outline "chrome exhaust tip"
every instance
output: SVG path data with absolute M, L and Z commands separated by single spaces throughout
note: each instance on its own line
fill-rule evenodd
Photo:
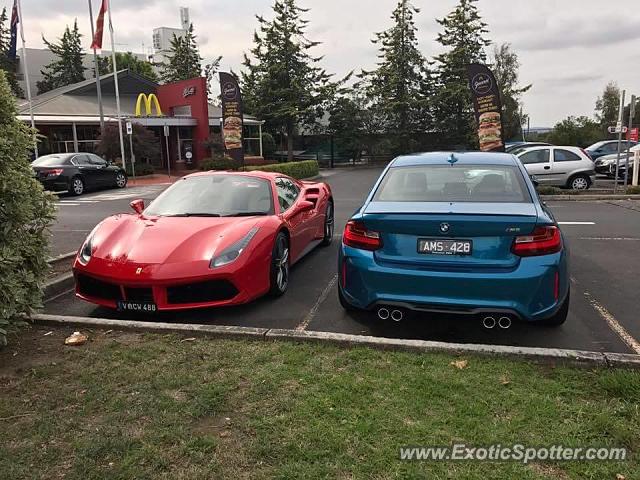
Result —
M 484 318 L 482 322 L 483 326 L 487 329 L 492 329 L 496 326 L 496 322 L 495 318 L 491 316 L 488 316 Z
M 389 310 L 385 308 L 379 308 L 377 312 L 378 317 L 382 320 L 386 320 L 389 318 L 390 314 Z
M 393 310 L 391 313 L 391 319 L 396 322 L 400 322 L 403 318 L 404 315 L 402 311 L 400 310 Z
M 512 323 L 512 321 L 509 317 L 503 316 L 498 321 L 498 326 L 503 329 L 507 329 L 511 327 Z

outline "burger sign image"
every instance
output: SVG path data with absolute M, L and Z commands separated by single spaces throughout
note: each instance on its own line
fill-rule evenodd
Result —
M 224 119 L 223 136 L 226 148 L 229 150 L 242 147 L 242 119 L 238 117 L 234 116 L 229 116 Z
M 501 117 L 499 112 L 488 112 L 480 114 L 479 119 L 478 134 L 479 138 L 480 150 L 485 151 L 490 151 L 498 149 L 503 145 L 501 137 Z

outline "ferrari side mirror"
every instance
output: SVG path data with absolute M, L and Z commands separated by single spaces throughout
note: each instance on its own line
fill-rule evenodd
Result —
M 131 208 L 138 214 L 142 214 L 142 211 L 143 213 L 145 207 L 143 199 L 136 199 L 130 203 Z

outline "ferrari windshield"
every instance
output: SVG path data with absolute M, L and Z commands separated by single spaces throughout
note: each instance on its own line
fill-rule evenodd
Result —
M 148 216 L 233 216 L 266 215 L 272 214 L 273 210 L 272 195 L 269 182 L 263 179 L 241 175 L 233 175 L 219 174 L 192 177 L 186 178 L 177 182 L 152 202 L 143 213 Z

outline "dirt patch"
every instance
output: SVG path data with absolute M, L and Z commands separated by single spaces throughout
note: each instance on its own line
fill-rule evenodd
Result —
M 538 475 L 553 479 L 561 480 L 565 480 L 570 478 L 565 471 L 560 468 L 556 466 L 545 464 L 531 463 L 533 464 L 529 464 L 529 468 Z

